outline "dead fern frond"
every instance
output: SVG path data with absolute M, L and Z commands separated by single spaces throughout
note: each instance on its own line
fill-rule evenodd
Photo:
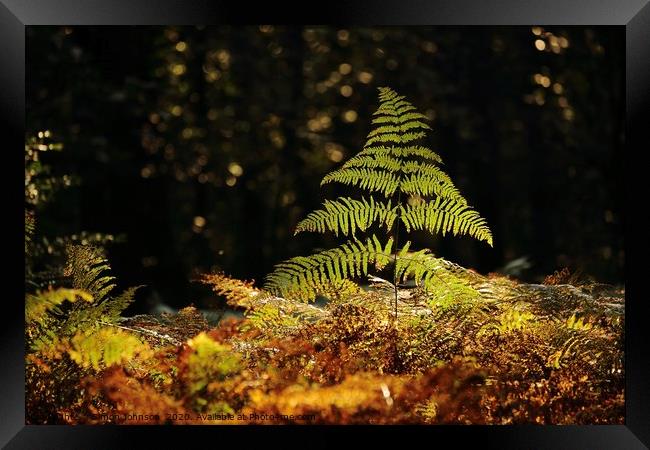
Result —
M 256 297 L 260 295 L 260 290 L 254 287 L 254 281 L 244 281 L 230 277 L 222 273 L 212 273 L 208 274 L 202 274 L 195 279 L 204 284 L 209 285 L 216 294 L 224 296 L 226 298 L 228 305 L 236 307 L 249 308 Z

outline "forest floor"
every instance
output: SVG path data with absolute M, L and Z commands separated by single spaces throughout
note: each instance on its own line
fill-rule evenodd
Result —
M 71 375 L 75 353 L 33 357 L 28 379 L 28 416 L 30 423 L 96 424 L 101 423 L 143 424 L 148 423 L 203 424 L 225 423 L 306 424 L 500 424 L 525 423 L 550 424 L 620 424 L 624 422 L 624 379 L 623 362 L 624 288 L 576 281 L 565 271 L 546 278 L 544 284 L 526 284 L 498 275 L 482 276 L 468 270 L 464 272 L 480 296 L 461 299 L 429 296 L 417 288 L 400 288 L 396 305 L 393 284 L 375 277 L 371 287 L 318 306 L 271 296 L 247 283 L 218 274 L 204 275 L 200 281 L 209 285 L 233 307 L 246 311 L 243 319 L 229 318 L 212 327 L 193 306 L 174 314 L 123 318 L 109 327 L 137 336 L 142 346 L 117 363 L 88 365 Z

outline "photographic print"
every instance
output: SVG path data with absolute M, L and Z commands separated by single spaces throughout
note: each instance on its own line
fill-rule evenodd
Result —
M 27 424 L 324 425 L 410 424 L 429 425 L 622 425 L 626 423 L 625 330 L 625 28 L 604 26 L 291 26 L 287 25 L 75 26 L 26 26 L 25 229 L 25 420 Z

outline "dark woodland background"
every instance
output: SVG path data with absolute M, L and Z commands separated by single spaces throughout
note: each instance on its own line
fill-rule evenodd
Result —
M 293 237 L 294 225 L 326 197 L 334 198 L 337 186 L 319 187 L 321 177 L 360 150 L 370 129 L 371 113 L 377 108 L 377 86 L 390 86 L 431 118 L 433 130 L 427 143 L 445 159 L 446 170 L 471 204 L 487 219 L 494 235 L 495 249 L 469 238 L 412 236 L 415 243 L 459 264 L 484 273 L 501 270 L 526 280 L 537 280 L 566 266 L 600 282 L 623 284 L 624 39 L 621 27 L 425 27 L 347 28 L 258 26 L 220 27 L 27 27 L 27 133 L 50 129 L 54 140 L 64 143 L 64 151 L 44 155 L 55 174 L 76 174 L 80 184 L 57 193 L 53 201 L 37 210 L 38 233 L 47 236 L 71 235 L 83 230 L 117 235 L 121 240 L 109 246 L 109 256 L 120 286 L 146 284 L 141 305 L 160 299 L 176 308 L 193 302 L 204 307 L 205 290 L 190 281 L 195 271 L 222 270 L 231 275 L 260 282 L 276 262 L 341 242 L 330 236 L 305 234 Z

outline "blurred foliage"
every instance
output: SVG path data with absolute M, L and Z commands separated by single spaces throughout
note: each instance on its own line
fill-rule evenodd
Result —
M 52 133 L 48 130 L 26 135 L 25 156 L 25 272 L 26 284 L 30 290 L 41 288 L 52 284 L 63 276 L 61 269 L 66 258 L 66 250 L 73 249 L 77 245 L 85 246 L 94 244 L 97 251 L 105 252 L 104 246 L 115 241 L 121 241 L 123 237 L 116 237 L 111 234 L 83 231 L 76 234 L 61 236 L 45 236 L 42 228 L 47 228 L 48 218 L 46 211 L 61 190 L 77 185 L 81 182 L 79 176 L 66 174 L 53 174 L 56 160 L 50 162 L 44 161 L 44 152 L 63 151 L 63 144 L 52 140 Z
M 621 282 L 623 277 L 622 151 L 624 140 L 624 38 L 620 29 L 601 27 L 415 27 L 357 28 L 262 26 L 238 27 L 27 27 L 27 127 L 31 136 L 48 129 L 66 148 L 58 156 L 51 175 L 78 174 L 83 184 L 61 192 L 43 210 L 38 222 L 46 239 L 90 230 L 127 236 L 130 244 L 109 250 L 120 279 L 127 284 L 145 282 L 161 292 L 166 301 L 180 306 L 191 293 L 187 280 L 192 269 L 220 268 L 243 278 L 261 279 L 278 261 L 334 244 L 329 238 L 312 236 L 290 239 L 297 222 L 320 203 L 316 180 L 356 153 L 367 134 L 377 86 L 389 85 L 413 100 L 432 122 L 431 147 L 447 149 L 446 170 L 486 218 L 496 237 L 494 251 L 467 240 L 417 235 L 415 243 L 485 273 L 527 255 L 534 266 L 523 275 L 532 280 L 566 266 L 602 281 Z
M 63 147 L 62 143 L 47 142 L 51 134 L 50 131 L 39 131 L 37 136 L 28 136 L 25 146 L 25 200 L 26 204 L 34 206 L 50 200 L 55 191 L 62 186 L 70 186 L 72 183 L 72 178 L 68 175 L 64 175 L 60 178 L 50 176 L 51 166 L 42 163 L 42 153 L 49 151 L 61 151 Z

